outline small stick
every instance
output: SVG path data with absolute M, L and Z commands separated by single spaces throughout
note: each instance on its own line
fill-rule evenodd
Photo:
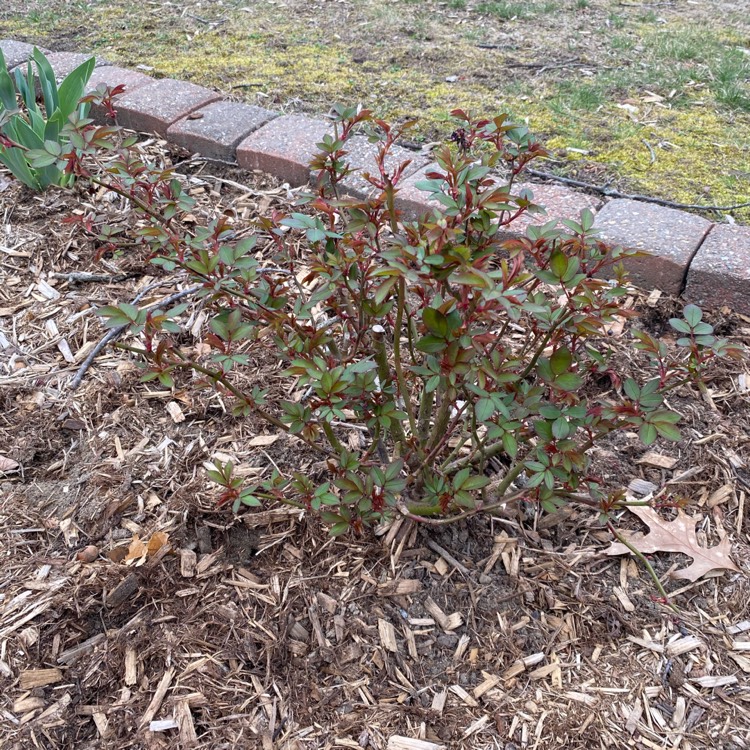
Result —
M 467 567 L 462 564 L 446 550 L 441 546 L 432 540 L 427 540 L 427 546 L 438 554 L 462 573 L 467 576 L 471 576 L 471 572 Z
M 617 531 L 610 522 L 608 525 L 611 532 L 619 542 L 625 546 L 643 563 L 664 601 L 674 612 L 679 613 L 678 609 L 674 604 L 669 601 L 669 597 L 651 564 L 642 552 L 638 549 L 621 534 Z
M 100 352 L 110 343 L 121 335 L 129 326 L 129 323 L 110 329 L 98 342 L 83 362 L 70 384 L 70 390 L 76 390 L 80 385 L 86 372 Z M 196 286 L 176 293 L 160 301 L 148 306 L 151 307 L 169 304 L 192 294 L 204 287 Z M 148 286 L 137 295 L 130 304 L 135 304 L 141 299 L 151 290 L 163 284 L 163 282 L 158 282 Z
M 104 283 L 114 283 L 124 281 L 134 276 L 134 274 L 122 273 L 112 275 L 100 274 L 96 274 L 85 272 L 80 272 L 62 273 L 54 272 L 49 275 L 54 278 L 67 280 L 69 282 L 74 284 L 103 282 Z

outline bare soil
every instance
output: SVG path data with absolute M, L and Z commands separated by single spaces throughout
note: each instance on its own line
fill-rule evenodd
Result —
M 634 477 L 651 481 L 670 499 L 686 498 L 707 545 L 729 536 L 740 571 L 687 583 L 669 576 L 686 558 L 662 553 L 651 558 L 679 613 L 660 603 L 652 582 L 637 560 L 604 556 L 610 538 L 590 512 L 571 506 L 546 517 L 533 509 L 514 510 L 436 531 L 398 522 L 363 536 L 332 539 L 314 520 L 282 506 L 236 516 L 217 505 L 201 466 L 211 458 L 231 456 L 248 476 L 286 470 L 321 471 L 315 459 L 284 435 L 265 447 L 251 444 L 265 426 L 229 417 L 220 397 L 179 385 L 173 392 L 140 381 L 136 363 L 126 353 L 109 350 L 98 358 L 78 391 L 68 389 L 74 371 L 103 332 L 92 311 L 97 304 L 133 298 L 138 290 L 158 280 L 158 271 L 132 256 L 98 258 L 98 248 L 65 219 L 83 203 L 101 207 L 102 195 L 32 194 L 0 177 L 0 270 L 0 455 L 18 462 L 19 470 L 0 478 L 0 746 L 10 748 L 280 748 L 397 748 L 393 736 L 415 737 L 448 748 L 639 748 L 745 748 L 750 746 L 750 595 L 747 497 L 750 493 L 750 394 L 746 361 L 712 373 L 707 397 L 681 390 L 669 405 L 684 416 L 681 444 L 656 444 L 654 451 L 679 459 L 670 471 L 638 463 L 646 450 L 627 434 L 600 447 L 596 465 L 612 486 L 626 486 Z M 215 169 L 195 159 L 177 167 L 199 201 L 198 219 L 217 201 L 240 224 L 292 197 L 263 176 Z M 633 289 L 630 301 L 641 314 L 639 323 L 669 341 L 668 319 L 680 302 L 663 298 L 655 302 Z M 710 319 L 736 341 L 750 343 L 750 319 L 717 310 Z M 140 564 L 124 559 L 136 536 L 149 542 L 157 533 L 166 541 Z M 261 357 L 252 376 L 273 387 L 277 361 Z M 78 284 L 64 274 L 87 271 L 116 279 Z M 154 298 L 170 294 L 175 280 L 165 277 Z M 623 348 L 621 373 L 639 366 Z M 146 141 L 143 149 L 159 155 L 166 144 Z M 172 151 L 163 158 L 181 163 L 186 155 Z M 638 528 L 637 520 L 626 515 L 622 528 Z M 627 341 L 628 328 L 614 338 Z

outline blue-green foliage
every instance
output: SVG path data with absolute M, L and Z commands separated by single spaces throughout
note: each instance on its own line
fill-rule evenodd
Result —
M 80 102 L 94 67 L 94 57 L 74 69 L 58 86 L 52 68 L 44 54 L 35 48 L 32 57 L 37 72 L 36 76 L 29 61 L 25 73 L 20 67 L 15 70 L 15 83 L 8 70 L 4 56 L 0 49 L 0 134 L 12 143 L 0 144 L 0 160 L 19 180 L 32 189 L 40 191 L 51 185 L 69 185 L 75 177 L 64 172 L 65 161 L 60 158 L 65 152 L 68 141 L 68 124 L 73 121 L 79 121 L 88 115 L 89 104 Z M 42 95 L 43 109 L 37 101 L 37 85 Z

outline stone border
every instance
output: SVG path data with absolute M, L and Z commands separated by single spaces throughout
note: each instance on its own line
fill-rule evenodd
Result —
M 532 189 L 536 200 L 547 209 L 547 216 L 523 216 L 506 228 L 510 235 L 522 235 L 528 226 L 556 219 L 576 219 L 586 207 L 596 214 L 594 225 L 606 241 L 631 249 L 647 251 L 652 254 L 626 261 L 634 283 L 644 288 L 661 290 L 710 309 L 725 307 L 750 316 L 750 227 L 713 223 L 697 215 L 649 203 L 624 199 L 605 200 L 556 184 L 521 185 Z M 310 180 L 309 162 L 317 150 L 316 145 L 332 129 L 329 121 L 298 114 L 287 115 L 246 104 L 226 101 L 216 92 L 188 82 L 171 79 L 159 79 L 98 60 L 89 86 L 125 84 L 126 91 L 115 98 L 119 124 L 136 131 L 155 133 L 192 152 L 251 170 L 262 170 L 297 188 Z M 397 206 L 410 218 L 426 213 L 434 206 L 415 185 L 431 167 L 427 156 L 398 147 L 394 151 L 394 161 L 411 160 L 397 198 Z M 362 171 L 375 170 L 375 147 L 363 137 L 355 137 L 348 145 L 351 166 Z M 0 40 L 0 46 L 10 67 L 26 64 L 32 53 L 33 45 L 11 40 Z M 51 53 L 47 57 L 59 79 L 91 56 L 74 53 Z M 358 173 L 344 180 L 343 187 L 352 196 L 363 197 L 370 186 Z M 106 114 L 101 108 L 93 108 L 92 117 L 98 122 L 105 122 Z

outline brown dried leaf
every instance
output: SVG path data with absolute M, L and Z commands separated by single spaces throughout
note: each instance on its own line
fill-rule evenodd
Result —
M 678 552 L 693 557 L 693 563 L 688 567 L 674 571 L 673 576 L 693 581 L 712 571 L 720 569 L 739 571 L 730 558 L 730 542 L 727 536 L 717 545 L 710 548 L 700 546 L 697 539 L 695 527 L 699 519 L 688 516 L 680 509 L 675 520 L 667 521 L 660 517 L 654 509 L 646 506 L 628 506 L 629 510 L 640 518 L 650 529 L 649 533 L 635 532 L 622 534 L 628 541 L 642 553 L 647 554 L 661 551 L 666 552 Z M 626 554 L 630 552 L 627 546 L 619 542 L 614 542 L 605 552 L 609 555 Z
M 146 559 L 155 555 L 164 545 L 168 543 L 168 534 L 164 532 L 155 532 L 151 537 L 147 544 L 136 534 L 133 538 L 128 549 L 128 552 L 123 561 L 126 565 L 131 564 L 139 566 L 145 563 Z
M 14 460 L 5 456 L 0 455 L 0 474 L 5 474 L 17 471 L 20 467 L 18 463 Z

